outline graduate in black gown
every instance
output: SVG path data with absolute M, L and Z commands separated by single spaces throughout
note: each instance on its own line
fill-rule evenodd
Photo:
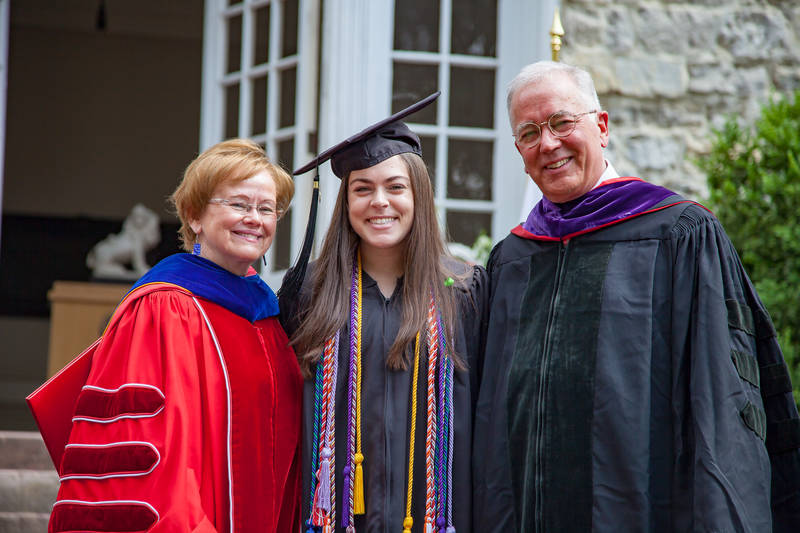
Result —
M 494 248 L 488 266 L 491 288 L 485 362 L 475 420 L 475 530 L 483 532 L 655 532 L 800 532 L 800 423 L 787 370 L 771 321 L 720 223 L 708 210 L 666 189 L 633 177 L 619 177 L 601 151 L 608 144 L 608 112 L 601 110 L 589 73 L 560 63 L 544 62 L 527 66 L 509 86 L 509 116 L 525 169 L 544 194 L 525 221 Z
M 486 287 L 484 268 L 467 265 L 450 257 L 438 226 L 431 181 L 421 155 L 419 139 L 399 118 L 430 102 L 432 97 L 375 125 L 327 151 L 295 175 L 330 159 L 333 171 L 342 180 L 332 220 L 318 259 L 304 271 L 303 261 L 288 274 L 280 293 L 281 316 L 306 376 L 304 394 L 303 473 L 303 518 L 305 531 L 414 532 L 470 532 L 471 526 L 471 443 L 476 384 L 473 370 L 478 368 Z

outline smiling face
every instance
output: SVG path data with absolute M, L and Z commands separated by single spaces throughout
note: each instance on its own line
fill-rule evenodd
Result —
M 403 251 L 405 244 L 405 240 L 411 229 L 414 215 L 414 200 L 408 168 L 399 155 L 395 155 L 369 168 L 352 171 L 349 176 L 347 187 L 348 217 L 351 226 L 361 240 L 361 249 L 363 254 L 369 254 L 379 250 L 397 252 Z
M 199 217 L 190 223 L 192 229 L 197 235 L 197 240 L 201 246 L 201 256 L 237 275 L 244 276 L 250 265 L 265 254 L 272 242 L 277 222 L 275 215 L 260 217 L 256 209 L 250 208 L 246 214 L 240 214 L 226 204 L 208 203 Z M 215 188 L 212 197 L 256 205 L 276 205 L 276 188 L 274 180 L 268 172 L 264 170 L 238 183 L 224 182 Z
M 528 148 L 517 147 L 524 161 L 526 173 L 532 178 L 547 199 L 556 203 L 562 203 L 579 197 L 591 190 L 606 168 L 602 149 L 608 144 L 608 114 L 604 110 L 581 117 L 572 133 L 565 137 L 555 137 L 546 125 L 542 129 L 542 138 L 538 145 Z M 543 123 L 555 112 L 562 111 L 577 114 L 592 110 L 570 76 L 562 73 L 557 73 L 549 77 L 520 89 L 514 96 L 510 108 L 514 131 L 521 124 L 527 122 Z

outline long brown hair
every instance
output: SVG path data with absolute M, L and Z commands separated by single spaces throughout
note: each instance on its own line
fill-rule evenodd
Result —
M 403 262 L 404 281 L 402 287 L 402 322 L 394 342 L 386 358 L 387 367 L 394 369 L 406 369 L 409 363 L 408 351 L 418 332 L 422 332 L 421 338 L 425 339 L 426 321 L 431 288 L 442 317 L 450 353 L 458 368 L 464 368 L 461 359 L 453 350 L 454 324 L 456 303 L 454 292 L 457 288 L 445 288 L 445 278 L 456 276 L 443 262 L 449 255 L 437 219 L 432 185 L 427 169 L 421 157 L 411 152 L 398 155 L 408 168 L 414 202 L 414 218 L 405 242 Z M 292 344 L 298 354 L 301 366 L 307 374 L 319 359 L 325 341 L 349 321 L 349 296 L 353 256 L 361 240 L 349 223 L 347 197 L 349 175 L 341 184 L 329 229 L 324 240 L 321 253 L 311 274 L 311 286 L 310 301 L 304 301 L 301 305 L 300 325 L 292 338 Z

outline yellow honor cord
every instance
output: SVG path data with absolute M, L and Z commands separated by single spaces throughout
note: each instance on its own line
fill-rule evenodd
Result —
M 358 266 L 358 271 L 357 288 L 358 298 L 357 305 L 358 313 L 356 337 L 356 389 L 355 393 L 356 399 L 356 453 L 354 457 L 356 465 L 354 480 L 354 484 L 353 495 L 354 499 L 353 506 L 353 514 L 365 514 L 365 507 L 363 469 L 362 465 L 364 458 L 362 451 L 361 416 L 361 401 L 362 367 L 361 363 L 362 355 L 361 351 L 362 325 L 362 268 L 360 250 L 357 256 Z
M 417 407 L 417 398 L 419 367 L 420 337 L 419 331 L 416 336 L 414 355 L 414 361 L 411 396 L 411 420 L 409 444 L 408 488 L 407 491 L 406 516 L 403 522 L 403 533 L 410 533 L 413 523 L 413 519 L 411 513 L 413 482 L 414 450 Z

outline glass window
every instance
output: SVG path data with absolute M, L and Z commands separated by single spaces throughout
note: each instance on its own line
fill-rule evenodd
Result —
M 235 84 L 225 88 L 225 117 L 224 138 L 238 137 L 239 117 L 239 84 Z
M 297 54 L 298 34 L 298 16 L 299 4 L 298 0 L 285 0 L 283 12 L 282 50 L 281 58 Z
M 258 65 L 268 62 L 269 56 L 270 18 L 270 5 L 266 5 L 255 10 L 254 15 L 255 36 L 253 44 L 254 45 L 253 56 L 253 65 Z
M 272 246 L 273 252 L 273 261 L 272 270 L 278 270 L 288 269 L 291 265 L 291 258 L 292 215 L 290 209 L 278 222 Z M 277 142 L 277 147 L 278 151 L 277 158 L 278 163 L 291 174 L 294 157 L 294 141 L 292 138 Z
M 392 113 L 397 112 L 431 94 L 438 90 L 438 65 L 425 65 L 404 63 L 395 61 L 393 76 Z M 439 102 L 438 100 L 414 114 L 412 119 L 414 123 L 436 124 L 437 109 Z
M 436 187 L 435 173 L 436 153 L 436 138 L 429 136 L 420 136 L 421 145 L 423 154 L 423 159 L 426 164 L 428 171 L 435 193 Z
M 497 0 L 471 0 L 467 2 L 459 2 L 457 9 L 452 9 L 451 53 L 490 57 L 496 57 L 497 17 Z
M 472 246 L 480 235 L 484 233 L 491 236 L 491 223 L 492 217 L 491 213 L 484 213 L 469 211 L 447 210 L 447 229 L 450 237 L 450 241 L 460 243 L 468 246 Z
M 267 129 L 267 116 L 268 80 L 267 75 L 253 79 L 252 84 L 252 113 L 251 117 L 252 123 L 252 135 L 264 134 Z
M 464 67 L 452 67 L 450 79 L 450 102 L 449 113 L 450 125 L 455 126 L 490 128 L 494 127 L 495 70 Z
M 241 50 L 242 28 L 242 15 L 239 14 L 232 17 L 227 20 L 227 61 L 225 71 L 227 73 L 239 71 L 241 67 Z
M 443 92 L 434 104 L 414 114 L 408 121 L 421 126 L 424 159 L 431 175 L 437 207 L 452 239 L 471 246 L 482 231 L 491 235 L 491 226 L 498 209 L 493 188 L 493 179 L 497 164 L 494 153 L 498 132 L 495 128 L 496 85 L 499 62 L 496 57 L 498 48 L 498 0 L 472 0 L 465 2 L 434 0 L 395 0 L 392 100 L 392 112 L 396 112 L 438 90 Z M 449 43 L 449 49 L 443 49 L 438 43 Z
M 291 67 L 280 72 L 280 113 L 279 128 L 287 127 L 295 124 L 296 79 L 297 67 Z
M 439 29 L 440 7 L 438 1 L 426 0 L 395 0 L 394 31 L 394 50 L 424 51 L 435 52 L 439 50 Z
M 447 197 L 459 199 L 482 200 L 492 200 L 493 143 L 489 141 L 481 141 L 452 139 L 449 141 L 448 154 Z

